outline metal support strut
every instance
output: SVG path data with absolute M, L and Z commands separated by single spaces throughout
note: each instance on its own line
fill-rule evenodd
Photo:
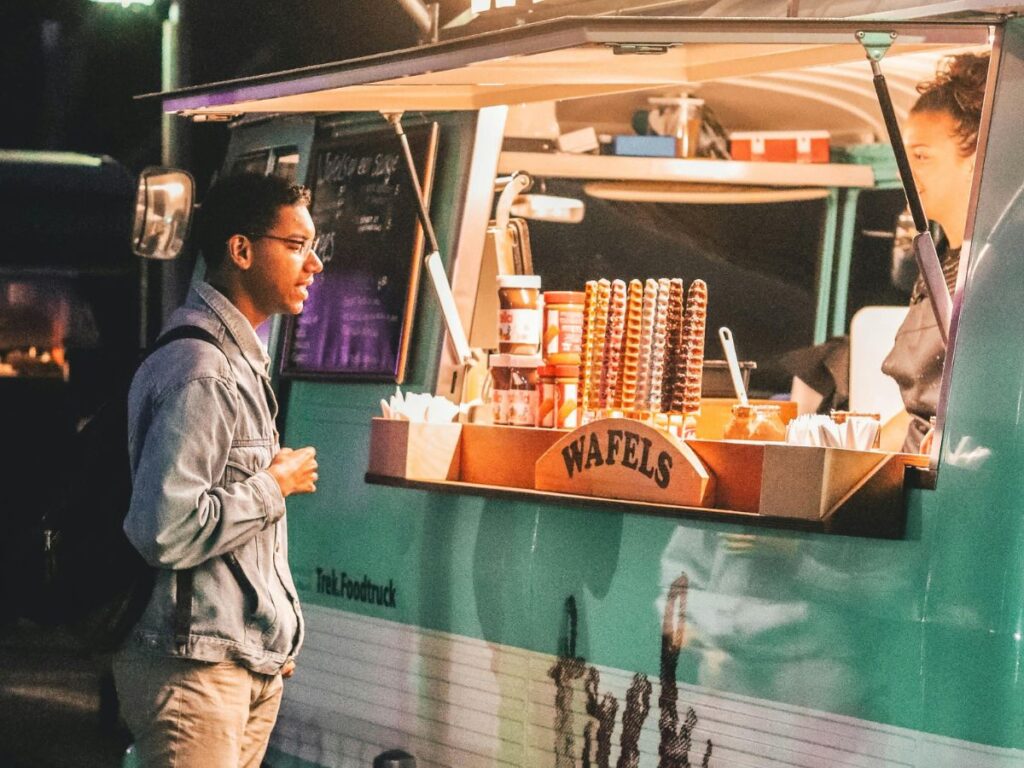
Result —
M 886 127 L 917 234 L 913 241 L 913 249 L 943 341 L 947 343 L 952 311 L 952 301 L 928 225 L 928 220 L 913 175 L 884 75 L 881 70 L 880 62 L 896 37 L 896 33 L 868 33 L 860 31 L 855 34 L 864 47 L 872 69 L 874 86 Z
M 439 301 L 447 330 L 460 364 L 467 365 L 472 361 L 472 355 L 443 263 L 440 256 L 439 245 L 431 221 L 408 140 L 401 123 L 402 112 L 382 112 L 383 117 L 392 125 L 400 142 L 417 204 L 417 212 L 429 246 L 429 251 L 425 258 L 425 263 L 436 295 Z

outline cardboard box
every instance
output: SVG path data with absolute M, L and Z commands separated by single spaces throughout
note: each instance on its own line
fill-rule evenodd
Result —
M 687 443 L 717 477 L 716 507 L 776 517 L 788 517 L 816 520 L 828 517 L 843 500 L 893 455 L 878 451 L 860 451 L 759 442 L 694 440 Z
M 829 163 L 830 136 L 828 131 L 783 131 L 777 132 L 763 131 L 761 132 L 734 132 L 730 134 L 730 155 L 733 160 L 808 163 Z
M 368 472 L 372 474 L 418 480 L 455 480 L 459 479 L 461 424 L 429 424 L 379 418 L 373 418 L 371 422 L 369 461 Z

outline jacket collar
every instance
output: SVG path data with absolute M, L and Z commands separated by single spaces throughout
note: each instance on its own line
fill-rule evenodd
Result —
M 213 286 L 203 281 L 196 280 L 192 283 L 190 294 L 185 303 L 187 307 L 212 311 L 220 320 L 239 348 L 248 363 L 258 372 L 266 377 L 270 360 L 251 324 L 234 304 Z

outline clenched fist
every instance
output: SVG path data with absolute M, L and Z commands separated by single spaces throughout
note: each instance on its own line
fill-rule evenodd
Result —
M 315 447 L 305 447 L 298 449 L 282 448 L 273 458 L 267 470 L 276 481 L 285 497 L 298 493 L 310 493 L 315 491 L 318 478 L 318 464 L 315 457 Z

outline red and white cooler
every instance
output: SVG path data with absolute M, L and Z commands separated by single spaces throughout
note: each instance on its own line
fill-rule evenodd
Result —
M 830 135 L 828 131 L 815 130 L 813 131 L 782 131 L 734 132 L 730 134 L 730 153 L 733 160 L 808 163 L 829 163 Z

